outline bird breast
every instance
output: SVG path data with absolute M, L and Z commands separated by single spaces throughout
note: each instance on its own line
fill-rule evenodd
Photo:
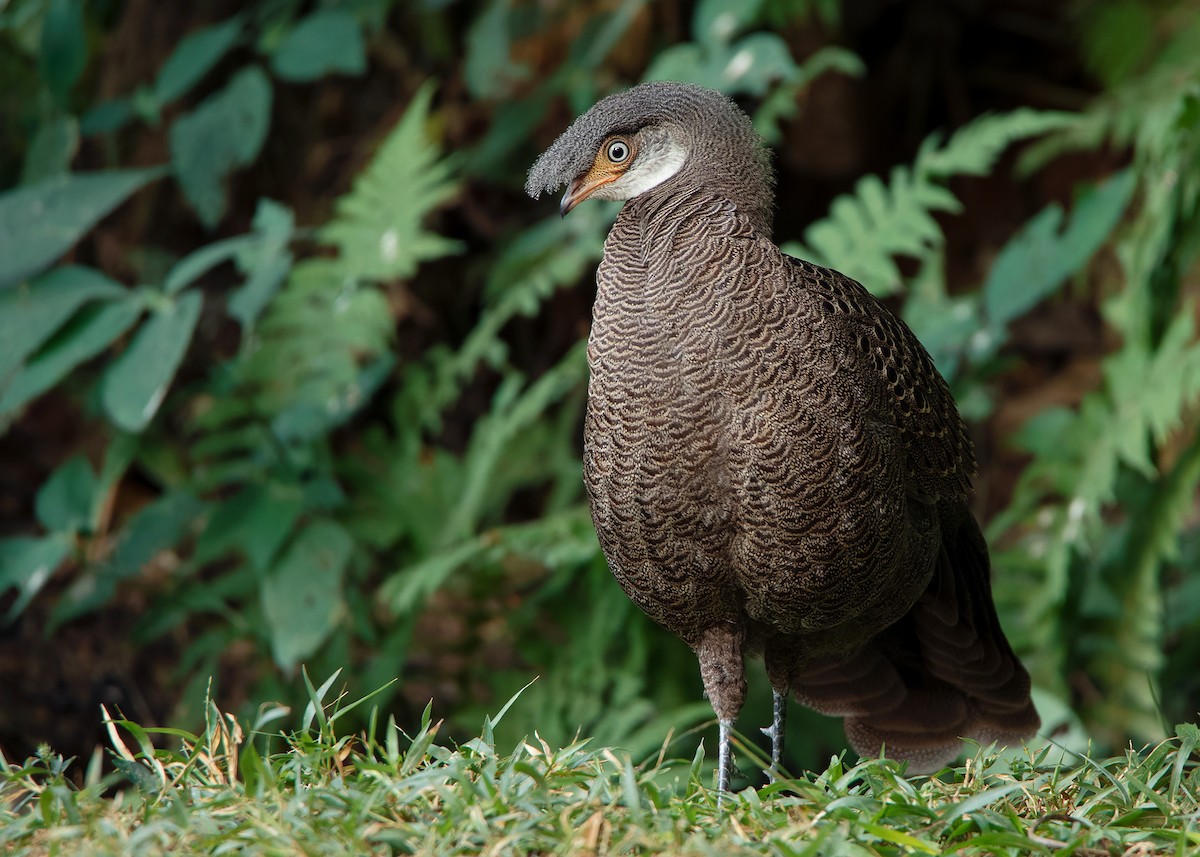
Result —
M 818 630 L 856 619 L 873 625 L 894 620 L 896 590 L 923 587 L 937 537 L 935 517 L 906 491 L 901 437 L 879 384 L 864 373 L 863 362 L 840 346 L 842 337 L 817 300 L 791 283 L 783 254 L 712 201 L 655 221 L 641 218 L 637 204 L 627 204 L 606 242 L 589 344 L 589 401 L 585 432 L 585 477 L 598 533 L 614 574 L 638 606 L 686 640 L 703 622 L 755 620 L 792 634 Z M 728 603 L 744 615 L 718 616 Z

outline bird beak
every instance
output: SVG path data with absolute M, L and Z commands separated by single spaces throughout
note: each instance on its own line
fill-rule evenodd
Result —
M 597 177 L 590 171 L 578 177 L 570 183 L 560 202 L 560 216 L 564 217 L 577 205 L 589 196 L 602 185 L 615 181 L 618 175 L 606 175 Z

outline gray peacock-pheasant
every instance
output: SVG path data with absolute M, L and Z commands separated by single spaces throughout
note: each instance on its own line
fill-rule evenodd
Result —
M 590 377 L 583 473 L 599 538 L 615 579 L 641 609 L 692 647 L 720 727 L 718 786 L 725 791 L 733 768 L 729 734 L 746 695 L 744 656 L 761 653 L 775 696 L 772 761 L 780 765 L 787 695 L 818 711 L 845 718 L 846 735 L 857 753 L 907 759 L 911 773 L 931 773 L 958 756 L 962 737 L 1007 744 L 1032 735 L 1040 723 L 1030 698 L 1030 680 L 1000 628 L 991 593 L 987 547 L 968 505 L 975 468 L 972 445 L 946 383 L 911 330 L 861 286 L 843 275 L 785 255 L 772 243 L 773 177 L 768 157 L 747 116 L 724 95 L 692 85 L 655 81 L 605 98 L 576 120 L 532 166 L 525 189 L 533 196 L 565 186 L 562 214 L 588 198 L 626 201 L 605 242 L 589 344 Z

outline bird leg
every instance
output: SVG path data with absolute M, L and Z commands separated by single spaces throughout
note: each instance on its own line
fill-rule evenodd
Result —
M 732 720 L 719 719 L 718 778 L 717 786 L 719 806 L 724 795 L 729 789 L 730 783 L 734 769 L 731 737 L 733 722 Z
M 722 794 L 728 790 L 734 769 L 731 741 L 732 727 L 744 703 L 746 688 L 743 655 L 744 629 L 732 624 L 722 624 L 710 628 L 702 633 L 695 649 L 706 694 L 718 718 L 720 731 L 718 755 L 718 790 Z
M 760 730 L 771 739 L 771 766 L 767 773 L 769 778 L 772 783 L 776 782 L 782 770 L 782 763 L 784 751 L 788 697 L 786 689 L 782 691 L 777 688 L 773 688 L 773 721 L 771 726 Z

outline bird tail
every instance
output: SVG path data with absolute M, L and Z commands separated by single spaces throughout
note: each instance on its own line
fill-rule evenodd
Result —
M 975 520 L 967 513 L 950 532 L 945 534 L 933 577 L 924 593 L 905 616 L 849 661 L 805 672 L 796 688 L 798 699 L 816 709 L 845 716 L 846 735 L 854 749 L 862 756 L 878 756 L 882 750 L 890 757 L 909 761 L 909 773 L 931 773 L 957 758 L 963 737 L 983 743 L 1014 744 L 1031 736 L 1041 724 L 1030 697 L 1030 679 L 1003 633 L 993 603 L 987 547 Z M 847 699 L 847 685 L 856 688 Z

